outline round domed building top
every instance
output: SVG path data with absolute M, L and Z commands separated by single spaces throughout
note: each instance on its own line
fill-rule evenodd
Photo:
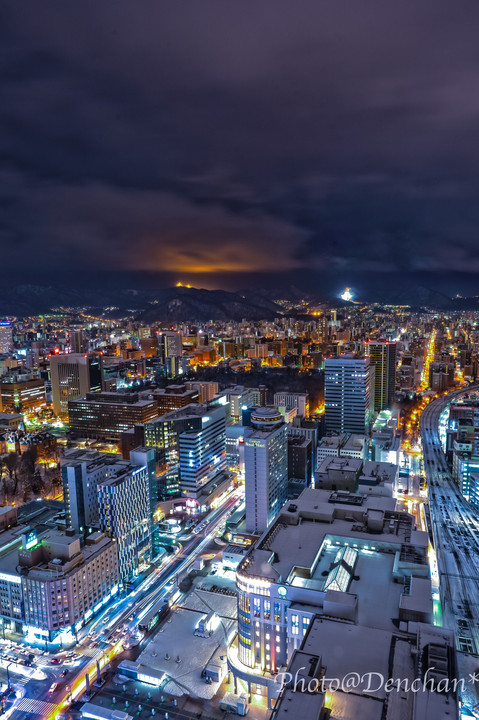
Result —
M 269 407 L 259 407 L 251 411 L 251 423 L 253 427 L 259 430 L 269 431 L 273 429 L 284 422 L 284 419 L 282 415 L 277 409 Z

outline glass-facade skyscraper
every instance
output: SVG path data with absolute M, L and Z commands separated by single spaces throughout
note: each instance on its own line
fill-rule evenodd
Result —
M 367 344 L 367 352 L 369 356 L 371 364 L 375 367 L 374 394 L 374 409 L 378 412 L 392 407 L 394 400 L 396 377 L 396 343 L 385 341 L 372 341 Z
M 362 434 L 366 434 L 372 422 L 374 413 L 374 380 L 375 370 L 368 357 L 360 358 L 353 355 L 344 355 L 337 357 L 325 359 L 325 419 L 327 431 L 348 432 Z

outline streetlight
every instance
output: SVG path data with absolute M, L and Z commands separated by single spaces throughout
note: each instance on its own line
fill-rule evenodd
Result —
M 7 691 L 9 691 L 11 687 L 10 683 L 10 679 L 9 668 L 11 664 L 15 664 L 11 661 L 7 664 L 6 668 L 7 676 Z

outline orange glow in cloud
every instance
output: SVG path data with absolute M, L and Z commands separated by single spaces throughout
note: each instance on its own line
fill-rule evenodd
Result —
M 158 216 L 150 219 L 149 224 L 153 229 L 144 234 L 137 235 L 132 243 L 125 246 L 125 253 L 121 259 L 131 270 L 155 270 L 175 274 L 184 283 L 185 275 L 200 274 L 259 272 L 278 272 L 290 270 L 302 264 L 296 257 L 297 251 L 307 236 L 305 232 L 292 225 L 269 215 L 253 214 L 243 216 L 231 214 L 218 207 L 196 207 L 172 197 L 168 202 L 158 199 Z
M 281 247 L 281 243 L 267 242 L 263 240 L 260 245 L 253 241 L 231 244 L 225 243 L 208 248 L 198 243 L 199 247 L 190 248 L 178 247 L 162 247 L 160 252 L 161 260 L 161 268 L 166 271 L 185 274 L 198 273 L 248 272 L 255 271 L 278 271 L 291 269 L 292 264 L 291 257 L 285 246 Z

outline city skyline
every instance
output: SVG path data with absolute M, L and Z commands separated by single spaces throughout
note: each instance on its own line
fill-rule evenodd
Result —
M 424 704 L 415 705 L 415 690 L 400 693 L 403 715 L 413 720 L 435 720 L 443 709 L 457 720 L 478 701 L 467 685 L 451 696 L 424 682 L 441 657 L 435 682 L 452 683 L 466 676 L 477 650 L 477 509 L 479 505 L 479 312 L 356 302 L 345 289 L 336 303 L 277 300 L 284 312 L 248 315 L 256 306 L 240 305 L 236 316 L 176 321 L 162 317 L 163 307 L 152 302 L 159 319 L 106 306 L 70 309 L 65 305 L 42 315 L 20 315 L 2 323 L 0 365 L 0 620 L 0 675 L 3 705 L 15 720 L 25 717 L 75 719 L 78 705 L 83 717 L 114 717 L 120 706 L 142 718 L 167 712 L 172 717 L 217 707 L 267 720 L 276 720 L 284 708 L 303 705 L 297 687 L 281 687 L 280 676 L 311 666 L 311 679 L 337 677 L 343 682 L 358 668 L 386 677 L 396 662 L 421 689 Z M 376 720 L 385 714 L 390 696 L 327 692 L 314 698 L 311 718 L 356 717 L 374 703 Z M 189 297 L 198 302 L 203 292 L 182 286 L 176 295 Z M 206 294 L 219 304 L 226 292 Z
M 462 13 L 445 0 L 402 3 L 268 0 L 254 3 L 83 0 L 78 4 L 47 0 L 31 6 L 5 1 L 0 26 L 2 93 L 0 121 L 0 714 L 13 720 L 217 719 L 233 714 L 259 720 L 440 720 L 479 718 L 479 242 L 479 151 L 476 144 L 479 6 L 468 0 Z

